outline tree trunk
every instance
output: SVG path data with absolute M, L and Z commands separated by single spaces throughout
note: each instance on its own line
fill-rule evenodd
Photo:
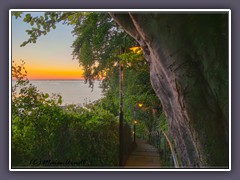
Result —
M 110 14 L 118 24 L 138 42 L 144 50 L 145 58 L 149 62 L 151 82 L 154 89 L 161 102 L 169 124 L 170 130 L 175 142 L 183 167 L 228 167 L 229 160 L 228 157 L 228 94 L 228 14 L 161 14 L 157 13 L 147 14 L 134 13 L 120 14 L 113 12 Z

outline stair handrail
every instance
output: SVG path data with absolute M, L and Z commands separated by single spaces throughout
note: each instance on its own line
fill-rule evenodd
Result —
M 160 129 L 163 133 L 167 141 L 171 151 L 174 162 L 174 164 L 175 168 L 179 168 L 179 165 L 176 154 L 173 148 L 173 146 L 170 140 L 165 132 L 161 129 Z

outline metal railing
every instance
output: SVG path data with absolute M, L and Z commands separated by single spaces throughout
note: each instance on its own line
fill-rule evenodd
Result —
M 172 144 L 169 137 L 167 135 L 162 129 L 159 130 L 153 131 L 149 133 L 149 142 L 154 145 L 154 146 L 158 148 L 159 151 L 162 156 L 162 161 L 164 159 L 168 161 L 169 161 L 171 167 L 172 165 L 176 168 L 179 168 L 179 164 L 176 153 L 175 152 Z M 166 146 L 167 144 L 170 151 L 170 158 L 168 155 L 167 148 Z
M 132 132 L 132 130 L 129 124 L 127 123 L 123 123 L 123 139 L 122 144 L 123 142 L 122 151 L 123 151 L 122 164 L 124 166 L 128 158 L 128 157 L 132 151 L 134 147 L 133 137 Z

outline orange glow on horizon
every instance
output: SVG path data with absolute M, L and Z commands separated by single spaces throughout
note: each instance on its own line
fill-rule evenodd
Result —
M 83 75 L 84 71 L 83 68 L 82 68 L 78 66 L 68 66 L 70 67 L 64 66 L 60 66 L 57 64 L 53 66 L 48 66 L 40 64 L 29 64 L 27 63 L 24 65 L 27 71 L 27 78 L 30 80 L 38 80 L 57 79 L 68 80 L 66 79 L 79 80 L 84 79 Z M 18 65 L 22 64 L 21 63 L 17 61 L 16 64 Z M 15 80 L 15 78 L 12 79 Z
M 83 70 L 79 69 L 75 70 L 77 69 L 70 70 L 70 69 L 63 70 L 65 69 L 40 69 L 31 69 L 28 73 L 28 79 L 83 79 Z

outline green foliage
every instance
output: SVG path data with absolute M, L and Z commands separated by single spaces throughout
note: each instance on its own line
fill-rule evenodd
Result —
M 26 30 L 27 34 L 29 35 L 29 39 L 25 41 L 21 44 L 21 46 L 25 46 L 29 43 L 36 43 L 37 39 L 43 35 L 45 35 L 52 30 L 56 29 L 56 27 L 57 23 L 61 22 L 64 24 L 71 25 L 75 24 L 78 19 L 86 13 L 80 12 L 45 12 L 43 15 L 39 16 L 34 16 L 33 14 L 29 13 L 25 14 L 23 21 L 30 24 L 32 27 L 32 29 Z M 15 16 L 15 18 L 21 18 L 23 14 L 25 13 L 16 11 L 17 12 L 12 12 L 12 16 Z
M 161 113 L 161 115 L 159 117 L 158 129 L 165 132 L 168 132 L 168 125 L 167 120 L 164 113 Z
M 15 16 L 16 20 L 17 18 L 21 18 L 22 12 L 14 11 L 16 12 L 12 12 L 12 16 Z
M 93 80 L 95 79 L 104 77 L 108 75 L 107 73 L 118 61 L 121 47 L 125 47 L 127 49 L 136 44 L 136 42 L 119 27 L 115 23 L 108 13 L 90 12 L 46 12 L 40 16 L 35 16 L 30 13 L 25 14 L 23 21 L 30 24 L 33 28 L 26 30 L 26 31 L 29 36 L 29 39 L 23 42 L 20 46 L 24 46 L 30 43 L 36 43 L 37 39 L 42 36 L 55 29 L 57 24 L 61 22 L 61 23 L 73 26 L 74 28 L 72 33 L 76 38 L 72 45 L 73 51 L 73 58 L 79 59 L 79 64 L 84 68 L 85 78 L 91 87 L 93 87 Z M 16 17 L 16 18 L 21 17 L 22 12 L 13 12 L 12 15 Z
M 102 86 L 105 97 L 100 101 L 93 105 L 89 105 L 83 108 L 72 105 L 65 108 L 60 108 L 61 101 L 61 97 L 56 95 L 52 97 L 46 94 L 41 93 L 33 86 L 26 86 L 30 83 L 25 79 L 25 75 L 20 73 L 22 66 L 16 66 L 14 71 L 18 80 L 17 86 L 20 87 L 21 96 L 13 98 L 13 130 L 14 147 L 13 153 L 16 161 L 15 165 L 27 165 L 29 161 L 29 157 L 38 157 L 51 158 L 59 160 L 70 159 L 74 159 L 78 161 L 86 160 L 84 165 L 97 166 L 112 166 L 118 164 L 118 122 L 116 118 L 119 114 L 119 63 L 123 64 L 124 74 L 124 123 L 132 125 L 134 120 L 138 120 L 136 137 L 148 139 L 149 132 L 156 130 L 160 127 L 167 131 L 167 124 L 161 108 L 161 103 L 152 88 L 149 75 L 148 63 L 144 60 L 142 51 L 134 52 L 130 51 L 129 47 L 136 46 L 136 42 L 114 23 L 113 19 L 106 13 L 88 12 L 47 12 L 43 15 L 38 17 L 34 17 L 30 14 L 25 15 L 24 21 L 34 27 L 26 32 L 31 37 L 21 45 L 24 46 L 29 43 L 35 43 L 40 36 L 45 35 L 52 29 L 56 29 L 56 24 L 60 22 L 74 27 L 73 34 L 76 38 L 72 45 L 73 51 L 73 57 L 79 60 L 79 64 L 84 67 L 85 79 L 93 88 L 93 80 L 97 78 L 104 78 L 102 82 Z M 139 102 L 143 103 L 142 109 L 137 106 Z M 23 147 L 29 147 L 25 151 Z M 19 17 L 18 13 L 13 15 Z M 124 51 L 119 50 L 124 47 Z M 35 137 L 38 141 L 33 141 Z
M 98 104 L 94 105 L 89 105 L 84 108 L 75 106 L 69 106 L 64 108 L 59 106 L 61 103 L 61 97 L 57 95 L 52 96 L 39 92 L 35 86 L 31 85 L 27 78 L 23 61 L 22 65 L 13 65 L 12 72 L 13 77 L 16 78 L 16 84 L 12 90 L 12 166 L 21 168 L 32 167 L 71 167 L 98 166 L 113 166 L 118 164 L 118 123 L 115 116 Z
M 149 71 L 147 62 L 142 58 L 142 54 L 138 54 L 131 52 L 126 52 L 120 56 L 124 71 L 124 84 L 123 88 L 124 96 L 123 102 L 124 108 L 123 110 L 124 114 L 124 121 L 132 125 L 133 129 L 133 121 L 137 119 L 136 130 L 136 137 L 147 140 L 160 150 L 159 151 L 161 154 L 161 162 L 163 166 L 167 167 L 171 167 L 172 163 L 170 159 L 171 151 L 164 136 L 162 132 L 163 130 L 168 135 L 168 126 L 164 112 L 163 114 L 161 103 L 156 95 L 153 90 L 150 82 Z M 111 73 L 109 70 L 109 76 L 103 81 L 103 85 L 105 92 L 105 97 L 102 102 L 104 107 L 108 108 L 111 112 L 117 116 L 118 114 L 119 102 L 119 85 L 118 87 L 119 79 L 119 67 L 115 66 L 117 67 L 113 67 Z M 140 101 L 143 105 L 141 108 L 137 106 Z M 158 133 L 149 134 L 152 132 L 161 132 L 161 137 Z
M 155 94 L 151 86 L 148 66 L 147 62 L 143 59 L 139 59 L 142 55 L 137 55 L 131 52 L 126 52 L 120 57 L 126 57 L 123 59 L 124 65 L 124 80 L 123 93 L 124 91 L 123 103 L 124 121 L 129 124 L 133 125 L 133 121 L 136 120 L 138 121 L 137 128 L 137 136 L 147 138 L 147 134 L 155 128 L 156 128 L 157 119 L 160 114 L 161 110 L 161 104 L 159 100 Z M 104 79 L 102 84 L 104 91 L 105 98 L 102 101 L 102 105 L 106 108 L 110 110 L 112 114 L 118 115 L 119 103 L 119 67 L 115 66 L 109 71 L 109 75 Z M 143 107 L 138 107 L 139 102 L 143 102 Z M 153 109 L 156 109 L 156 114 L 153 114 Z M 138 59 L 134 59 L 134 58 L 138 57 Z M 130 62 L 127 60 L 130 59 Z
M 92 12 L 79 19 L 74 28 L 73 34 L 76 38 L 72 45 L 73 51 L 73 57 L 79 60 L 80 65 L 84 67 L 86 80 L 91 83 L 92 79 L 104 77 L 108 76 L 109 71 L 113 68 L 119 60 L 120 48 L 125 46 L 126 50 L 134 44 L 134 40 L 129 36 L 121 29 L 117 26 L 111 17 L 106 13 L 100 13 Z
M 140 48 L 140 47 L 137 49 L 133 51 L 130 47 L 130 51 L 128 51 L 119 55 L 119 57 L 121 61 L 121 62 L 124 66 L 125 68 L 127 67 L 128 69 L 128 67 L 132 69 L 136 69 L 139 70 L 139 68 L 146 71 L 146 62 L 144 60 L 143 52 Z
M 72 121 L 71 125 L 70 130 L 72 134 L 71 135 L 76 138 L 72 138 L 71 148 L 76 148 L 75 151 L 79 153 L 81 158 L 84 157 L 88 162 L 92 166 L 113 166 L 118 164 L 118 124 L 116 118 L 110 113 L 102 108 L 95 105 L 88 109 L 73 109 L 79 112 L 79 116 Z M 76 159 L 76 154 L 70 154 L 70 157 Z

